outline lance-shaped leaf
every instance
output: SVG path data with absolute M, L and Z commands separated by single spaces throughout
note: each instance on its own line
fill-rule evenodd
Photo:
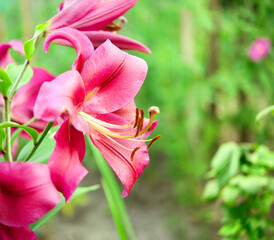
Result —
M 53 218 L 65 205 L 66 204 L 65 199 L 63 196 L 62 199 L 58 205 L 44 216 L 44 217 L 40 219 L 36 222 L 29 226 L 33 231 L 35 231 L 41 227 Z M 80 196 L 89 192 L 94 191 L 100 188 L 100 185 L 92 185 L 94 186 L 86 187 L 78 187 L 72 196 L 72 200 L 73 200 Z
M 257 124 L 259 124 L 259 122 L 262 118 L 271 113 L 274 114 L 274 105 L 270 106 L 264 109 L 257 114 L 256 119 Z
M 30 127 L 22 125 L 12 122 L 4 122 L 0 124 L 0 129 L 6 128 L 9 127 L 14 127 L 21 128 L 31 136 L 33 140 L 34 144 L 38 141 L 37 140 L 39 133 L 34 129 Z
M 39 24 L 41 25 L 36 26 L 35 32 L 33 38 L 28 41 L 24 43 L 24 49 L 26 57 L 29 61 L 32 58 L 36 50 L 38 44 L 41 38 L 41 36 L 48 27 L 50 26 L 51 22 L 46 22 L 48 23 Z
M 4 129 L 0 129 L 0 151 L 4 149 L 4 142 L 6 137 L 6 133 Z
M 4 70 L 0 68 L 0 92 L 3 96 L 7 96 L 8 95 L 8 91 L 10 87 L 12 84 L 12 82 L 7 72 Z

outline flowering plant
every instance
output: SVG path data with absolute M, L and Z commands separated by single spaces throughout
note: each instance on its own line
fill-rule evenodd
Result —
M 0 45 L 0 109 L 2 113 L 2 121 L 0 125 L 0 203 L 0 238 L 6 240 L 36 239 L 34 231 L 49 220 L 49 212 L 56 214 L 54 207 L 62 205 L 81 193 L 96 189 L 96 187 L 81 188 L 77 187 L 89 171 L 81 164 L 85 154 L 86 142 L 98 148 L 106 161 L 116 174 L 124 186 L 122 197 L 126 197 L 130 192 L 134 184 L 149 162 L 148 148 L 161 136 L 147 139 L 159 122 L 154 120 L 160 109 L 152 106 L 149 110 L 149 119 L 145 119 L 145 111 L 136 107 L 134 100 L 146 77 L 148 67 L 144 60 L 122 51 L 124 48 L 150 53 L 149 49 L 141 43 L 117 34 L 125 20 L 123 18 L 117 23 L 112 22 L 136 4 L 137 0 L 66 0 L 60 4 L 59 12 L 46 23 L 37 26 L 33 38 L 23 44 L 17 39 Z M 70 69 L 58 76 L 53 76 L 47 69 L 30 67 L 32 57 L 44 37 L 44 52 L 49 50 L 51 42 L 75 48 L 77 56 Z M 24 65 L 19 65 L 14 61 L 9 52 L 10 48 L 27 57 Z M 30 140 L 21 150 L 17 148 L 17 140 L 20 137 Z M 102 186 L 109 187 L 115 179 L 107 178 Z M 106 174 L 106 165 L 100 165 L 103 179 Z M 51 149 L 46 153 L 40 150 L 46 146 Z

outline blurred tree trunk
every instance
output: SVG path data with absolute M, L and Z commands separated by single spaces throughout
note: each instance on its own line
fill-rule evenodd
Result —
M 194 61 L 194 54 L 195 48 L 194 50 L 195 43 L 194 32 L 193 15 L 192 11 L 185 9 L 183 9 L 180 13 L 180 39 L 181 51 L 181 55 L 182 59 L 186 61 L 186 63 L 190 64 L 191 65 Z
M 25 41 L 31 38 L 33 33 L 32 19 L 31 16 L 31 5 L 30 0 L 21 0 L 19 1 L 20 3 L 21 20 L 22 28 L 22 37 L 23 41 Z

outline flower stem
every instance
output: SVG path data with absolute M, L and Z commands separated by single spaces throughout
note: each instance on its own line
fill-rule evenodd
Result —
M 12 128 L 8 127 L 6 129 L 6 135 L 7 133 L 6 140 L 6 150 L 5 159 L 10 162 L 12 162 L 13 161 L 12 156 L 12 152 L 11 135 L 11 129 Z M 10 122 L 11 119 L 10 114 L 10 101 L 8 97 L 4 97 L 5 103 L 5 121 Z
M 44 130 L 41 135 L 37 142 L 34 146 L 32 150 L 24 160 L 24 162 L 29 160 L 33 155 L 36 151 L 43 140 L 47 134 L 49 130 L 50 130 L 54 123 L 55 122 L 49 122 Z

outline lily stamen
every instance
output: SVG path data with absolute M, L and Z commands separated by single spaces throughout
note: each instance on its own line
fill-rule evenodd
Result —
M 159 136 L 154 137 L 150 142 L 147 147 L 147 150 L 151 147 L 153 143 L 161 137 L 161 135 L 157 135 Z
M 133 163 L 135 154 L 141 147 L 136 147 L 131 154 L 131 160 Z

